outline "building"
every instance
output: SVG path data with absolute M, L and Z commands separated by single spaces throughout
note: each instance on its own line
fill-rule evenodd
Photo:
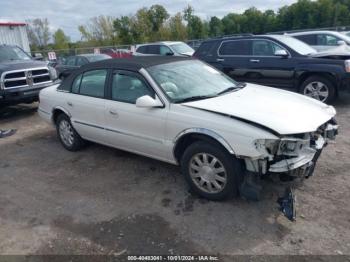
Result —
M 10 22 L 0 21 L 0 44 L 2 44 L 15 45 L 20 47 L 25 51 L 29 53 L 30 53 L 30 49 L 28 37 L 26 27 L 26 23 L 16 22 Z

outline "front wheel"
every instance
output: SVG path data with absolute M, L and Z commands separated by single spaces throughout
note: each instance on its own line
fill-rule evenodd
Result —
M 242 173 L 240 163 L 235 157 L 219 146 L 211 143 L 199 141 L 201 142 L 195 142 L 186 149 L 181 160 L 181 165 L 182 171 L 192 191 L 201 196 L 210 200 L 223 200 L 238 195 L 238 189 L 241 182 Z
M 336 89 L 333 83 L 326 78 L 319 76 L 311 76 L 304 81 L 300 89 L 300 92 L 305 95 L 318 100 L 325 103 L 329 103 L 333 101 L 335 99 L 336 95 Z

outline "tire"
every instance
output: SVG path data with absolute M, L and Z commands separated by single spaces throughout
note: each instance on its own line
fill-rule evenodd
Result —
M 56 122 L 56 128 L 58 137 L 60 141 L 64 148 L 70 151 L 77 151 L 81 149 L 85 144 L 83 139 L 80 136 L 75 130 L 71 123 L 70 119 L 67 115 L 63 114 L 61 114 L 57 117 Z
M 185 151 L 181 160 L 181 168 L 186 180 L 190 187 L 191 191 L 206 199 L 213 200 L 223 200 L 238 196 L 239 192 L 239 186 L 243 180 L 241 164 L 234 156 L 230 154 L 223 148 L 215 144 L 201 141 L 191 144 Z M 205 159 L 205 154 L 207 157 L 207 162 Z M 213 165 L 215 157 L 216 163 Z M 222 168 L 224 172 L 220 172 Z
M 329 103 L 333 101 L 336 97 L 336 87 L 331 81 L 324 77 L 320 76 L 312 76 L 308 78 L 307 78 L 302 84 L 299 91 L 303 94 L 318 100 L 325 103 Z

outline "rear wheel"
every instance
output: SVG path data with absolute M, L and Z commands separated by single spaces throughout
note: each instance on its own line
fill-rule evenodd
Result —
M 320 76 L 312 76 L 308 78 L 302 83 L 302 85 L 300 91 L 301 93 L 305 95 L 313 98 L 325 103 L 329 103 L 333 101 L 335 99 L 336 95 L 336 89 L 334 85 L 331 81 L 324 77 Z
M 83 147 L 84 145 L 84 141 L 76 131 L 72 125 L 68 116 L 64 114 L 60 114 L 57 118 L 56 123 L 56 128 L 58 136 L 62 144 L 67 150 L 72 151 L 77 151 Z
M 219 146 L 211 143 L 199 141 L 201 142 L 196 142 L 189 146 L 185 151 L 181 161 L 181 165 L 182 171 L 192 191 L 205 198 L 212 200 L 223 200 L 238 195 L 238 189 L 241 181 L 242 173 L 240 163 L 235 157 Z

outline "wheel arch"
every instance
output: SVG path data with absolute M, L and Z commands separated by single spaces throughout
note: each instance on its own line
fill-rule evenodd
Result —
M 184 130 L 177 135 L 174 140 L 174 144 L 173 153 L 174 157 L 179 164 L 181 157 L 188 146 L 197 141 L 206 141 L 210 143 L 214 143 L 217 144 L 231 154 L 236 154 L 231 146 L 222 136 L 211 130 L 203 128 L 190 128 Z
M 301 89 L 302 84 L 310 77 L 323 77 L 332 82 L 333 83 L 337 93 L 338 91 L 337 77 L 334 73 L 328 72 L 316 71 L 314 72 L 305 72 L 301 74 L 300 75 L 298 79 L 298 91 L 302 90 Z
M 55 107 L 52 111 L 52 121 L 55 125 L 58 115 L 60 115 L 62 113 L 67 115 L 70 119 L 71 116 L 69 112 L 65 109 L 62 107 L 59 106 Z

